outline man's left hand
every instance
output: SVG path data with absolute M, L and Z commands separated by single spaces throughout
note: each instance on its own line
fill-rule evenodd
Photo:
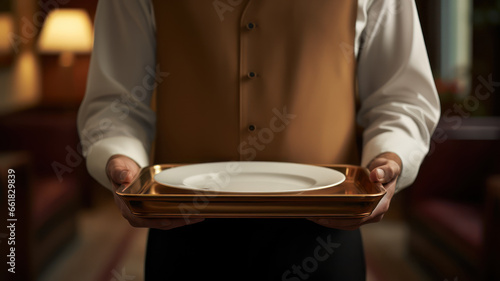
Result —
M 381 200 L 370 216 L 359 219 L 334 219 L 336 218 L 329 219 L 323 218 L 319 219 L 315 218 L 310 218 L 310 220 L 326 227 L 347 230 L 354 230 L 365 224 L 377 222 L 381 221 L 384 215 L 389 209 L 390 202 L 395 192 L 396 183 L 402 168 L 402 163 L 400 158 L 394 153 L 389 152 L 381 154 L 371 161 L 368 168 L 370 171 L 369 177 L 372 182 L 377 183 L 382 183 L 387 192 Z

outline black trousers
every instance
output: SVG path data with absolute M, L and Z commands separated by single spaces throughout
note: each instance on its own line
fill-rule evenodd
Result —
M 346 231 L 327 228 L 304 219 L 207 219 L 203 222 L 165 231 L 150 228 L 147 247 L 145 270 L 145 280 L 251 280 L 288 280 L 292 281 L 309 280 L 347 280 L 351 281 L 364 280 L 366 271 L 360 230 Z

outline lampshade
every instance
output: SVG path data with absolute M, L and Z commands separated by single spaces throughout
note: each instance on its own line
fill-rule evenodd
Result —
M 86 53 L 91 51 L 93 43 L 93 30 L 91 21 L 86 11 L 79 9 L 56 9 L 49 13 L 44 23 L 38 43 L 38 49 L 43 53 L 59 53 L 63 52 L 82 53 Z
M 11 15 L 7 13 L 0 13 L 0 55 L 12 53 L 11 38 L 11 36 L 13 32 L 13 28 L 14 24 L 13 19 Z

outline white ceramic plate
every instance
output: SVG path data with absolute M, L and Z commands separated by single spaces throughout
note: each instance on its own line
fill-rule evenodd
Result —
M 311 165 L 281 162 L 237 161 L 231 162 L 223 162 L 207 163 L 187 165 L 167 169 L 155 175 L 155 179 L 158 183 L 180 188 L 198 191 L 231 192 L 229 193 L 277 193 L 300 192 L 325 188 L 334 186 L 342 183 L 345 179 L 345 175 L 338 171 L 328 168 Z

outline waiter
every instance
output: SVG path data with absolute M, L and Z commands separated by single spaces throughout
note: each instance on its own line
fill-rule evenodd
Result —
M 414 2 L 410 0 L 187 0 L 181 1 L 149 0 L 99 1 L 95 23 L 95 40 L 85 97 L 79 112 L 78 124 L 90 174 L 102 184 L 114 191 L 120 186 L 129 184 L 141 167 L 153 164 L 253 160 L 324 164 L 354 164 L 369 167 L 371 181 L 383 183 L 388 192 L 371 215 L 362 219 L 150 219 L 134 217 L 119 199 L 115 200 L 123 215 L 133 226 L 150 228 L 146 260 L 146 280 L 197 280 L 214 278 L 218 280 L 365 280 L 365 268 L 362 244 L 359 228 L 363 224 L 380 221 L 387 210 L 393 194 L 414 181 L 440 114 L 439 104 Z M 359 152 L 356 143 L 357 126 L 363 127 L 362 148 Z M 155 111 L 151 107 L 152 93 L 156 89 Z

